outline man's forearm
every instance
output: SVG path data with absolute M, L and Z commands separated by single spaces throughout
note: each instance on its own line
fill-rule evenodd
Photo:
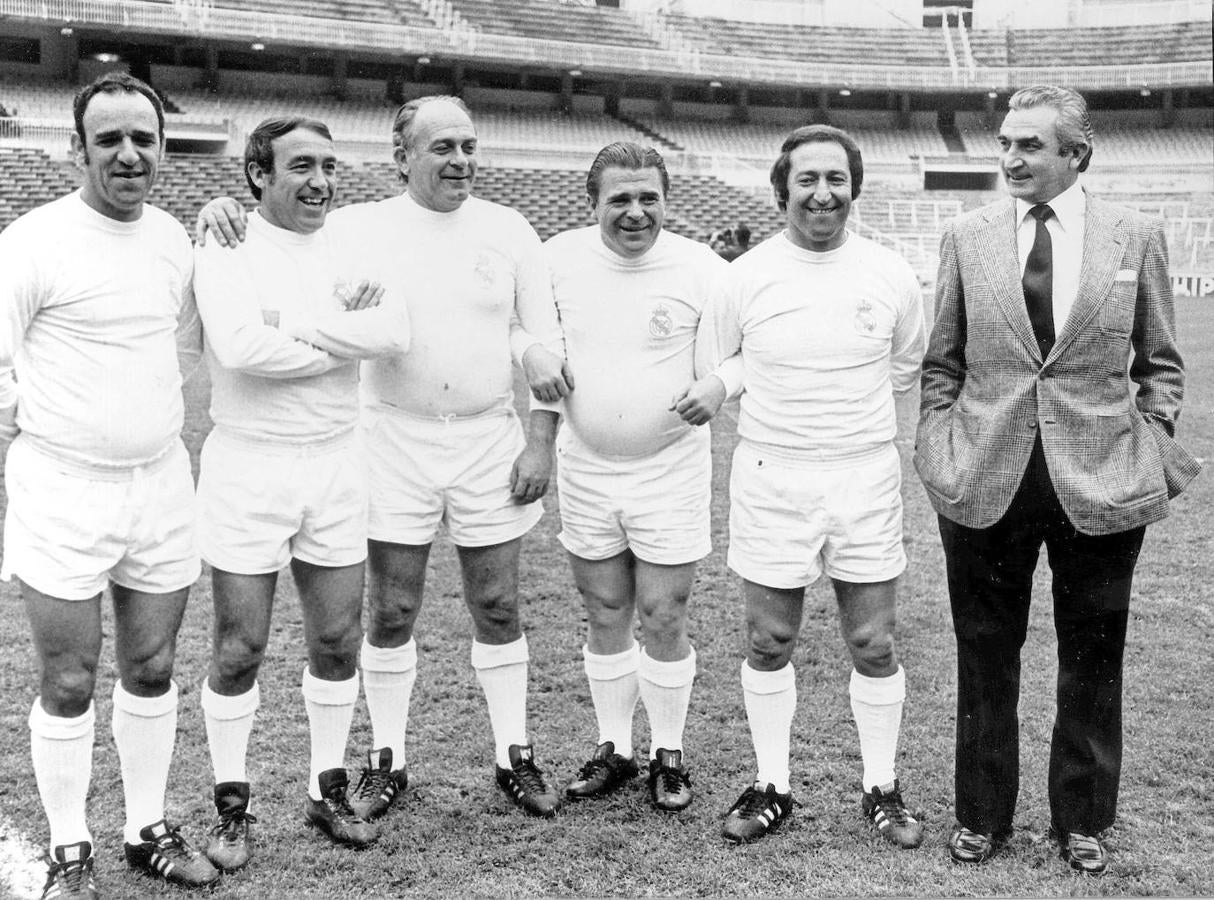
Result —
M 527 438 L 528 442 L 542 447 L 552 448 L 555 442 L 556 433 L 559 426 L 559 415 L 556 411 L 543 409 L 531 409 L 529 416 Z

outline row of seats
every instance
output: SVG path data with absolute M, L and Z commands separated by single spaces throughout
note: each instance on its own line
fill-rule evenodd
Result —
M 837 64 L 862 58 L 867 65 L 949 67 L 946 44 L 938 30 L 910 28 L 892 29 L 849 27 L 796 27 L 778 23 L 748 22 L 719 18 L 670 14 L 665 20 L 693 46 L 711 54 L 759 58 L 773 57 L 823 65 Z
M 774 157 L 781 143 L 793 126 L 789 124 L 749 123 L 660 118 L 653 115 L 638 117 L 649 128 L 689 151 L 698 153 L 721 154 L 747 158 L 768 160 Z M 948 153 L 948 148 L 938 130 L 931 126 L 917 125 L 904 130 L 885 129 L 839 121 L 860 143 L 865 159 L 886 162 L 905 162 L 914 154 L 938 155 Z
M 876 66 L 949 67 L 947 47 L 940 29 L 802 26 L 675 14 L 662 17 L 670 30 L 688 46 L 705 54 L 793 60 L 810 64 L 830 65 L 859 59 Z M 976 64 L 986 67 L 1129 65 L 1210 60 L 1209 21 L 1074 29 L 970 29 L 968 36 Z M 448 0 L 461 19 L 478 32 L 530 39 L 602 44 L 657 49 L 662 43 L 645 32 L 636 16 L 619 9 L 558 2 L 554 0 Z M 291 0 L 213 0 L 216 7 L 289 16 L 313 16 L 350 21 L 399 24 L 425 28 L 436 27 L 420 0 L 318 0 L 303 5 Z
M 306 16 L 346 21 L 380 23 L 432 28 L 436 26 L 415 0 L 314 0 L 302 4 L 292 0 L 257 0 L 251 3 L 244 0 L 213 0 L 215 7 L 243 11 L 249 11 L 288 16 Z
M 614 45 L 657 49 L 661 45 L 642 30 L 637 19 L 626 12 L 614 8 L 575 5 L 543 0 L 451 0 L 451 4 L 467 24 L 483 32 L 531 39 Z
M 995 193 L 949 192 L 932 196 L 870 185 L 854 208 L 852 228 L 903 251 L 925 281 L 934 278 L 938 236 L 943 223 L 962 211 L 993 199 Z M 756 243 L 783 227 L 783 219 L 766 192 L 746 192 L 711 176 L 674 173 L 671 179 L 667 228 L 694 239 L 704 241 L 713 230 L 743 222 L 750 226 Z M 484 168 L 477 182 L 476 195 L 515 207 L 530 221 L 543 239 L 570 228 L 591 224 L 593 220 L 584 198 L 584 171 L 564 169 L 520 169 Z M 221 156 L 167 156 L 152 200 L 189 227 L 201 205 L 216 195 L 234 196 L 253 207 L 238 158 Z M 1167 217 L 1173 264 L 1179 270 L 1214 271 L 1214 194 L 1152 199 L 1140 195 L 1112 196 L 1113 200 Z M 72 190 L 78 182 L 78 174 L 69 163 L 52 161 L 42 150 L 0 147 L 0 179 L 12 189 L 0 193 L 0 230 L 25 211 Z M 380 199 L 400 192 L 400 183 L 392 163 L 342 164 L 339 204 Z
M 1038 29 L 979 29 L 969 31 L 968 36 L 976 65 L 995 68 L 1112 65 L 1135 65 L 1210 60 L 1210 23 L 1206 21 L 1094 28 Z
M 659 117 L 653 114 L 636 115 L 636 125 L 604 114 L 581 113 L 565 114 L 554 110 L 478 108 L 473 111 L 481 142 L 487 148 L 549 148 L 580 153 L 591 152 L 614 140 L 653 143 L 653 135 L 690 153 L 770 160 L 793 125 Z M 231 124 L 238 139 L 267 117 L 288 112 L 306 114 L 326 122 L 338 141 L 387 142 L 394 106 L 383 100 L 359 99 L 342 100 L 310 92 L 304 101 L 299 90 L 270 91 L 226 90 L 217 94 L 197 88 L 171 91 L 168 99 L 182 112 L 169 114 L 168 122 Z M 1214 146 L 1209 125 L 1183 124 L 1167 129 L 1151 128 L 1148 118 L 1122 122 L 1114 116 L 1095 117 L 1098 159 L 1112 163 L 1198 164 L 1209 161 Z M 914 155 L 944 156 L 950 151 L 938 129 L 919 118 L 906 130 L 880 126 L 888 113 L 841 110 L 833 114 L 838 123 L 856 137 L 868 162 L 905 163 Z M 0 76 L 0 104 L 23 117 L 69 122 L 72 97 L 77 88 L 65 82 L 42 82 Z M 984 125 L 979 118 L 968 115 L 959 134 L 967 152 L 980 157 L 998 154 L 994 119 Z

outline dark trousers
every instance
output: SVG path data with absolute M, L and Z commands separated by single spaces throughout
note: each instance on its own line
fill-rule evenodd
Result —
M 959 660 L 955 770 L 956 815 L 959 823 L 973 831 L 1001 836 L 1010 835 L 1019 786 L 1019 725 L 1020 651 L 1026 638 L 1033 575 L 1041 545 L 1045 544 L 1051 571 L 1058 653 L 1057 709 L 1052 737 L 1048 785 L 1053 827 L 1093 836 L 1112 824 L 1115 816 L 1122 754 L 1122 662 L 1133 572 L 1146 528 L 1101 536 L 1084 535 L 1074 530 L 1059 503 L 1038 441 L 1020 487 L 1004 517 L 991 528 L 971 529 L 939 517 Z

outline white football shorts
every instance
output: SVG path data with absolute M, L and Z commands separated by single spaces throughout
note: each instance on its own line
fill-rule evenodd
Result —
M 5 479 L 8 503 L 4 527 L 4 560 L 0 576 L 7 580 L 14 576 L 43 594 L 62 600 L 90 600 L 112 583 L 148 594 L 167 594 L 191 586 L 198 578 L 201 566 L 196 542 L 194 489 L 188 452 L 178 439 L 156 459 L 146 465 L 110 470 L 75 465 L 45 454 L 20 434 L 10 447 L 6 459 Z
M 803 587 L 815 581 L 823 572 L 831 578 L 854 583 L 875 583 L 893 579 L 907 567 L 902 535 L 901 462 L 893 442 L 845 459 L 819 460 L 792 459 L 742 441 L 735 449 L 731 473 L 730 540 L 726 564 L 741 577 L 759 585 L 785 589 Z
M 544 510 L 541 501 L 518 503 L 510 493 L 510 475 L 515 461 L 526 445 L 522 427 L 514 411 L 497 409 L 474 417 L 424 418 L 379 404 L 362 407 L 362 426 L 368 457 L 371 494 L 369 537 L 377 541 L 414 545 L 431 544 L 443 524 L 454 544 L 464 547 L 483 547 L 504 543 L 524 535 L 539 521 Z
M 293 557 L 312 565 L 337 568 L 362 563 L 367 555 L 368 492 L 365 460 L 358 431 L 350 431 L 326 441 L 303 445 L 251 440 L 214 429 L 202 448 L 198 489 L 199 540 L 202 557 L 212 566 L 233 574 L 252 575 L 279 571 Z
M 673 443 L 650 455 L 631 458 L 609 458 L 587 447 L 567 425 L 562 428 L 557 448 L 559 501 L 562 530 L 557 537 L 570 553 L 585 560 L 603 560 L 629 549 L 639 559 L 658 565 L 680 565 L 704 558 L 711 550 L 710 521 L 711 481 L 711 435 L 707 427 L 691 429 Z

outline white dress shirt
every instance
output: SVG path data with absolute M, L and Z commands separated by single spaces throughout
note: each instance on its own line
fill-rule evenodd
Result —
M 1079 287 L 1084 241 L 1086 199 L 1080 183 L 1075 183 L 1048 202 L 1054 214 L 1046 223 L 1052 246 L 1052 306 L 1055 338 L 1059 336 L 1074 304 Z M 1017 237 L 1020 266 L 1022 274 L 1035 239 L 1037 222 L 1029 212 L 1036 204 L 1017 198 L 1016 205 L 1018 226 Z

